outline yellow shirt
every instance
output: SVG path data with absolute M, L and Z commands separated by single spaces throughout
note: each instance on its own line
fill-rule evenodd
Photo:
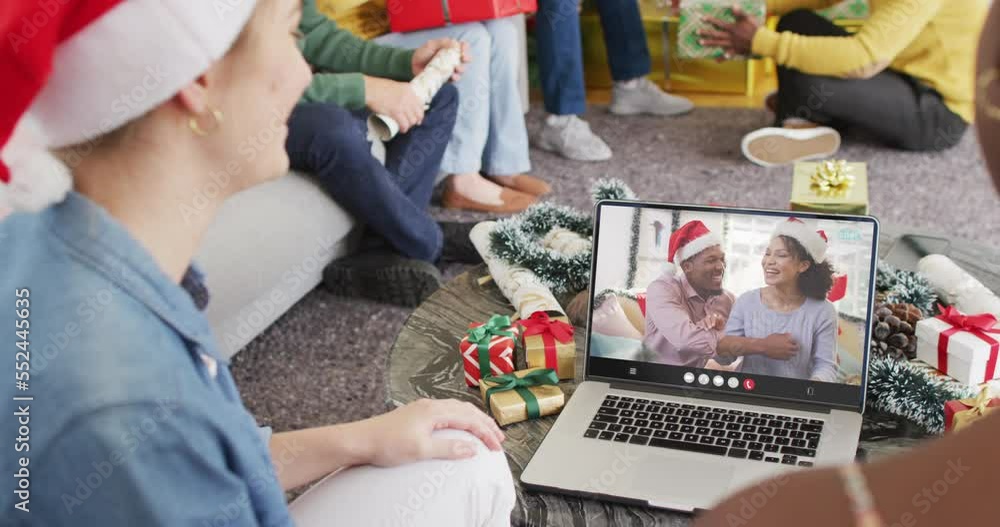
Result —
M 818 37 L 797 35 L 790 32 L 778 33 L 765 27 L 760 27 L 753 40 L 752 50 L 756 54 L 774 58 L 777 63 L 809 74 L 851 78 L 869 78 L 887 67 L 907 74 L 927 84 L 939 92 L 949 108 L 968 122 L 973 122 L 974 108 L 973 103 L 976 53 L 979 35 L 991 0 L 869 0 L 872 14 L 857 34 L 845 37 Z M 835 4 L 840 0 L 766 0 L 769 14 L 782 14 L 797 9 L 821 9 Z
M 339 27 L 347 30 L 359 37 L 368 40 L 390 32 L 385 0 L 317 0 L 317 7 L 320 12 L 333 19 Z

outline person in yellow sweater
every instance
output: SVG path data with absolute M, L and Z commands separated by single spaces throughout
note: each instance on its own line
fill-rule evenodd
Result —
M 517 28 L 510 19 L 487 20 L 403 33 L 390 33 L 386 0 L 318 0 L 318 9 L 334 20 L 341 29 L 346 29 L 360 38 L 391 47 L 413 49 L 431 40 L 446 38 L 467 43 L 473 60 L 467 63 L 461 79 L 455 82 L 460 100 L 456 123 L 441 162 L 441 172 L 446 176 L 441 202 L 445 207 L 497 213 L 517 212 L 526 208 L 550 190 L 550 186 L 540 179 L 527 175 L 531 168 L 528 139 L 518 85 L 518 75 L 521 58 L 517 40 Z M 405 9 L 404 3 L 390 5 L 390 9 Z
M 732 55 L 750 54 L 773 58 L 778 65 L 779 89 L 773 106 L 776 116 L 775 126 L 755 131 L 742 138 L 742 151 L 751 162 L 767 166 L 834 155 L 841 143 L 840 131 L 855 127 L 893 147 L 915 151 L 940 151 L 956 145 L 973 119 L 974 69 L 976 43 L 989 6 L 989 0 L 870 0 L 871 16 L 854 35 L 812 11 L 835 4 L 840 0 L 766 0 L 769 13 L 782 15 L 776 32 L 758 24 L 737 9 L 733 24 L 710 18 L 706 20 L 716 28 L 701 31 L 703 46 L 719 46 Z

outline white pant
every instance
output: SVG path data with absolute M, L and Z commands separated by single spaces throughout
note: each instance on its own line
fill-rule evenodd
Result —
M 468 439 L 479 445 L 476 457 L 459 461 L 426 461 L 395 468 L 364 466 L 343 470 L 326 477 L 289 505 L 294 524 L 302 527 L 353 526 L 372 526 L 497 527 L 510 525 L 510 515 L 516 500 L 512 477 L 504 452 L 490 452 L 479 440 L 464 432 L 446 430 L 435 434 Z

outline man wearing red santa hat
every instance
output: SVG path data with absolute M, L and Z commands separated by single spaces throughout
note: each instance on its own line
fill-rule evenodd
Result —
M 702 368 L 715 355 L 719 341 L 723 336 L 722 330 L 734 301 L 734 295 L 722 288 L 726 265 L 721 238 L 710 230 L 700 220 L 693 220 L 683 225 L 670 236 L 668 254 L 669 270 L 650 284 L 647 289 L 646 328 L 644 346 L 657 354 L 659 361 L 667 364 Z M 677 273 L 678 265 L 682 273 Z
M 56 526 L 157 525 L 363 525 L 395 523 L 426 525 L 496 525 L 508 521 L 515 497 L 498 427 L 482 411 L 455 401 L 421 401 L 368 420 L 284 433 L 260 430 L 244 406 L 204 314 L 205 289 L 191 260 L 216 211 L 230 195 L 288 172 L 283 139 L 265 144 L 251 160 L 239 154 L 247 135 L 266 128 L 286 135 L 285 120 L 310 80 L 310 72 L 296 46 L 300 0 L 79 0 L 4 2 L 0 8 L 0 75 L 6 87 L 0 111 L 0 203 L 18 210 L 0 222 L 0 296 L 7 307 L 0 310 L 0 326 L 17 332 L 13 376 L 0 390 L 13 417 L 0 421 L 0 435 L 14 447 L 0 455 L 0 509 L 15 524 Z M 233 165 L 232 176 L 200 214 L 183 221 L 181 207 L 212 180 L 213 171 Z M 435 473 L 449 474 L 448 481 L 413 509 L 385 507 L 386 503 L 404 504 Z M 296 501 L 289 512 L 283 492 L 333 474 Z

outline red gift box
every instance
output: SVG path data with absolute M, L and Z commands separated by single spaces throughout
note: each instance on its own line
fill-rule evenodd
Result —
M 537 11 L 537 0 L 389 0 L 388 8 L 390 27 L 393 32 L 405 32 L 445 26 L 448 22 L 454 24 L 507 17 L 522 13 L 533 13 Z
M 945 403 L 945 430 L 950 431 L 957 431 L 969 425 L 1000 407 L 1000 399 L 988 397 L 988 390 L 982 389 L 976 398 L 949 401 Z
M 514 371 L 514 352 L 520 329 L 516 324 L 512 326 L 509 317 L 494 316 L 485 324 L 471 324 L 467 335 L 460 341 L 459 348 L 462 355 L 466 382 L 469 387 L 478 387 L 488 360 L 488 367 L 490 371 L 486 372 L 486 376 L 500 376 Z

